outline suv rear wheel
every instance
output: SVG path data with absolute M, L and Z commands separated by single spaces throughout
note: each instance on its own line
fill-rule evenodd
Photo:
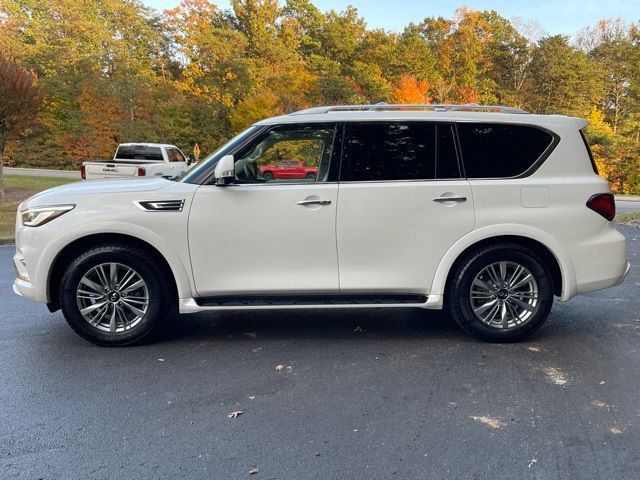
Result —
M 86 251 L 77 257 L 69 266 L 62 279 L 60 294 L 60 304 L 66 320 L 76 333 L 90 342 L 105 346 L 117 346 L 131 344 L 141 340 L 166 320 L 176 315 L 175 294 L 165 272 L 157 266 L 157 260 L 141 249 L 126 245 L 114 244 L 97 247 Z
M 471 253 L 459 262 L 452 273 L 452 278 L 448 289 L 447 300 L 452 316 L 463 329 L 480 339 L 493 342 L 510 342 L 522 340 L 539 329 L 548 316 L 553 302 L 553 287 L 551 278 L 541 259 L 534 253 L 522 246 L 515 244 L 501 244 L 484 247 Z

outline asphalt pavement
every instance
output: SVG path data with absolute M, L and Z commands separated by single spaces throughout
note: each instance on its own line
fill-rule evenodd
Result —
M 0 478 L 57 479 L 396 479 L 640 479 L 640 279 L 638 253 L 639 229 L 621 226 L 628 239 L 632 269 L 625 283 L 613 289 L 581 296 L 565 304 L 557 302 L 546 325 L 528 342 L 505 345 L 479 343 L 456 328 L 445 315 L 417 310 L 370 310 L 231 312 L 182 316 L 169 339 L 144 346 L 114 349 L 94 347 L 74 335 L 59 312 L 51 315 L 44 306 L 13 295 L 12 247 L 0 247 Z

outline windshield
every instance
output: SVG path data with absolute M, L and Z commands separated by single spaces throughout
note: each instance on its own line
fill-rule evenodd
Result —
M 192 169 L 187 170 L 173 180 L 189 183 L 200 183 L 215 167 L 220 158 L 234 150 L 248 138 L 252 136 L 260 127 L 252 126 L 247 129 L 232 139 L 207 157 Z

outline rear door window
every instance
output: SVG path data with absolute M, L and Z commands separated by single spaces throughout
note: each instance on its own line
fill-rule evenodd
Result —
M 374 122 L 370 123 L 345 123 L 344 147 L 340 181 L 386 181 L 409 180 L 432 180 L 438 178 L 460 178 L 452 127 L 448 125 L 439 125 L 423 122 Z
M 524 125 L 480 123 L 459 123 L 457 127 L 465 173 L 467 178 L 504 178 L 520 176 L 532 168 L 554 142 L 554 137 L 548 132 L 540 128 Z

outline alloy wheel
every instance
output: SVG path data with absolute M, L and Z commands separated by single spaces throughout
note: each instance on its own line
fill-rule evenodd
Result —
M 510 261 L 499 261 L 491 264 L 482 269 L 473 280 L 470 290 L 470 299 L 472 308 L 475 315 L 481 322 L 490 327 L 503 330 L 520 326 L 529 321 L 535 314 L 539 307 L 539 293 L 537 283 L 532 273 L 523 265 Z
M 112 333 L 119 333 L 129 330 L 137 325 L 145 316 L 148 310 L 150 301 L 148 288 L 146 283 L 140 274 L 132 268 L 120 263 L 110 262 L 100 264 L 92 268 L 83 275 L 77 287 L 76 298 L 78 308 L 82 316 L 90 325 L 99 330 Z

